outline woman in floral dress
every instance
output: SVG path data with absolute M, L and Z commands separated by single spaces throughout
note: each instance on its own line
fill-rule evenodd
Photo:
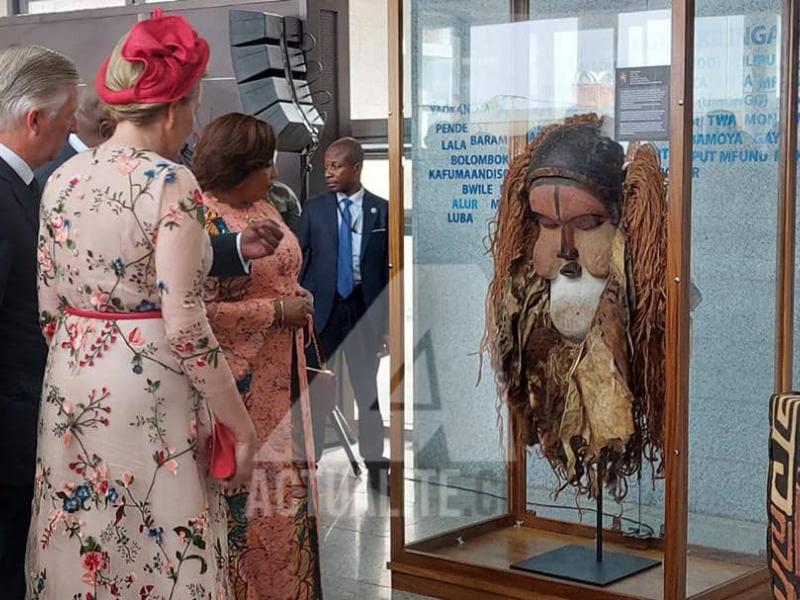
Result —
M 315 600 L 321 598 L 318 539 L 314 507 L 317 492 L 313 461 L 314 453 L 303 344 L 303 327 L 309 323 L 314 310 L 310 295 L 297 284 L 303 257 L 295 237 L 284 224 L 284 236 L 274 255 L 255 264 L 241 294 L 234 291 L 243 282 L 218 281 L 208 305 L 210 321 L 232 369 L 249 412 L 255 424 L 259 446 L 251 488 L 228 491 L 230 571 L 235 600 Z M 274 176 L 275 135 L 267 122 L 234 112 L 217 119 L 204 130 L 195 149 L 193 167 L 198 180 L 206 195 L 206 226 L 212 235 L 243 230 L 249 222 L 278 217 L 278 210 L 267 201 Z
M 208 61 L 208 46 L 181 16 L 158 17 L 135 25 L 100 69 L 96 80 L 99 95 L 119 123 L 111 140 L 68 161 L 50 177 L 43 199 L 38 253 L 41 319 L 50 347 L 40 414 L 36 484 L 27 556 L 28 598 L 57 600 L 221 600 L 229 598 L 224 500 L 217 486 L 209 481 L 207 441 L 213 419 L 227 426 L 236 437 L 237 477 L 232 484 L 250 480 L 255 433 L 230 370 L 209 325 L 201 295 L 211 259 L 197 182 L 187 169 L 163 157 L 175 157 L 193 127 L 199 82 Z

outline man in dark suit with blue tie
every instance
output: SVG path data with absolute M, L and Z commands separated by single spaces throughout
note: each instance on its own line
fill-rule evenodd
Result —
M 368 470 L 370 486 L 386 490 L 388 460 L 383 456 L 384 428 L 379 406 L 376 380 L 381 350 L 388 332 L 388 203 L 363 188 L 360 181 L 364 155 L 361 145 L 353 138 L 343 138 L 333 143 L 326 152 L 324 159 L 326 181 L 331 192 L 308 201 L 304 206 L 297 233 L 303 252 L 302 285 L 314 295 L 316 332 L 324 354 L 335 359 L 344 354 L 359 411 L 359 448 Z M 324 436 L 324 415 L 315 415 L 315 443 L 318 460 L 321 454 Z M 318 366 L 315 354 L 309 351 L 309 366 Z

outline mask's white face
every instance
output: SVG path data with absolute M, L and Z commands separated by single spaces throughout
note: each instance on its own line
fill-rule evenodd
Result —
M 602 294 L 606 286 L 606 278 L 597 278 L 584 269 L 578 278 L 568 277 L 560 273 L 550 282 L 550 316 L 554 326 L 566 338 L 578 342 L 584 340 L 589 331 Z

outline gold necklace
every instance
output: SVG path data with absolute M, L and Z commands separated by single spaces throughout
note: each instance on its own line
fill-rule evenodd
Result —
M 245 220 L 248 225 L 262 221 L 264 217 L 260 215 L 247 214 L 245 217 Z M 250 213 L 252 209 L 257 209 L 257 204 L 252 204 L 245 209 L 247 213 Z

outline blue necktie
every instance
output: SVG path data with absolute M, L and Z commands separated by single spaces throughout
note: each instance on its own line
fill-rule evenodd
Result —
M 349 197 L 342 200 L 343 208 L 341 212 L 341 223 L 339 229 L 338 258 L 337 269 L 337 292 L 342 298 L 346 298 L 353 292 L 354 284 L 352 242 L 352 219 L 350 208 L 353 202 Z

